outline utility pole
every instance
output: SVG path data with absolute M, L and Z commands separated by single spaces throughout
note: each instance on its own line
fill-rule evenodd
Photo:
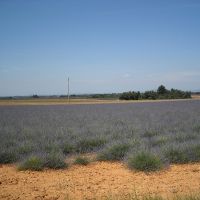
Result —
M 68 79 L 68 103 L 70 103 L 69 90 L 69 76 Z

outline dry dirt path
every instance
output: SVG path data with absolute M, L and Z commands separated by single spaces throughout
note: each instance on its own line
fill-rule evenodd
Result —
M 101 199 L 106 196 L 116 196 L 114 195 L 124 196 L 130 193 L 135 193 L 138 195 L 142 195 L 146 194 L 151 195 L 161 195 L 169 198 L 173 195 L 193 194 L 200 191 L 200 164 L 178 165 L 174 165 L 167 169 L 160 172 L 148 174 L 141 172 L 135 172 L 128 169 L 121 163 L 96 162 L 88 165 L 89 166 L 72 166 L 68 169 L 55 171 L 56 170 L 46 170 L 41 172 L 21 171 L 17 171 L 15 165 L 2 165 L 0 168 L 0 199 L 53 199 L 94 199 L 94 197 Z

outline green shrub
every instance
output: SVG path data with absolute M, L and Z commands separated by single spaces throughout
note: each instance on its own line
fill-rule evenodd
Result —
M 18 156 L 15 150 L 13 149 L 9 149 L 11 150 L 4 150 L 0 152 L 0 163 L 3 164 L 12 163 L 17 161 L 18 157 Z
M 67 166 L 67 164 L 65 162 L 63 157 L 59 153 L 53 152 L 51 153 L 50 153 L 45 157 L 44 166 L 45 167 L 55 169 L 59 169 L 66 168 Z
M 116 144 L 114 145 L 109 147 L 105 149 L 101 152 L 99 154 L 97 157 L 97 160 L 102 161 L 111 160 L 116 161 L 114 160 L 119 160 L 123 159 L 123 158 L 128 151 L 130 147 L 130 145 L 128 144 Z
M 165 87 L 166 86 L 160 85 L 157 90 L 157 92 L 159 95 L 163 95 L 169 92 L 168 91 Z
M 172 163 L 187 163 L 189 160 L 187 155 L 186 152 L 185 152 L 182 150 L 178 149 L 174 149 L 172 148 L 165 152 L 165 155 L 169 162 Z
M 137 100 L 141 98 L 141 96 L 140 92 L 128 91 L 130 92 L 123 92 L 119 97 L 120 100 Z
M 80 153 L 84 153 L 93 151 L 94 150 L 103 146 L 106 142 L 106 140 L 104 139 L 99 138 L 87 139 L 86 138 L 81 140 L 77 143 L 76 147 L 76 151 Z
M 63 146 L 63 153 L 66 155 L 74 152 L 74 146 L 68 143 L 65 143 Z
M 40 158 L 36 156 L 32 156 L 30 157 L 22 163 L 19 165 L 18 169 L 21 170 L 28 170 L 37 171 L 41 171 L 43 168 L 43 163 L 41 159 L 42 158 Z
M 77 157 L 75 161 L 74 160 L 74 164 L 83 165 L 88 165 L 89 164 L 89 160 L 87 158 L 83 157 Z
M 149 99 L 154 100 L 158 98 L 158 96 L 157 92 L 150 90 L 151 91 L 146 91 L 143 93 L 141 93 L 141 98 L 144 99 Z
M 128 164 L 129 168 L 138 170 L 143 171 L 155 171 L 161 169 L 162 165 L 162 163 L 160 159 L 156 156 L 152 154 L 148 153 L 141 152 L 135 156 L 129 158 L 128 160 Z
M 191 92 L 183 91 L 175 89 L 167 90 L 164 85 L 160 85 L 157 90 L 158 91 L 149 90 L 151 91 L 146 91 L 142 93 L 133 91 L 125 92 L 121 93 L 119 97 L 120 100 L 130 100 L 147 99 L 153 99 L 151 100 L 158 99 L 174 99 L 191 98 Z

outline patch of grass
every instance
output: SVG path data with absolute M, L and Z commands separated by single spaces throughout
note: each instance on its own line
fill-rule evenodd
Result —
M 47 143 L 44 147 L 45 152 L 49 153 L 54 152 L 60 151 L 59 150 L 59 146 L 57 144 L 51 143 Z
M 186 152 L 180 149 L 172 149 L 174 148 L 167 150 L 165 153 L 165 155 L 167 159 L 170 163 L 174 163 L 176 164 L 181 163 L 179 164 L 186 163 L 189 161 L 187 154 L 186 153 Z
M 187 152 L 188 158 L 191 160 L 189 161 L 196 162 L 200 161 L 200 145 L 196 145 L 194 146 L 189 148 Z
M 68 143 L 65 143 L 63 146 L 63 153 L 66 155 L 74 152 L 75 149 L 74 146 Z
M 128 151 L 130 147 L 130 145 L 128 144 L 115 144 L 115 145 L 108 147 L 98 154 L 97 159 L 97 160 L 102 161 L 110 160 L 113 161 L 122 160 L 125 155 Z
M 15 149 L 11 149 L 7 150 L 2 150 L 0 153 L 0 163 L 2 164 L 13 163 L 17 161 L 18 160 L 18 156 Z
M 42 159 L 36 156 L 32 156 L 30 157 L 20 164 L 18 168 L 20 170 L 28 170 L 37 171 L 41 171 L 43 168 L 44 167 Z
M 20 145 L 17 150 L 19 154 L 27 154 L 32 152 L 33 148 L 33 146 L 29 144 L 25 143 L 25 144 Z
M 68 166 L 65 162 L 63 156 L 58 153 L 54 152 L 50 153 L 45 157 L 44 163 L 44 167 L 50 168 L 53 169 L 62 169 L 68 167 Z
M 150 130 L 146 131 L 145 131 L 143 135 L 143 137 L 144 137 L 150 138 L 158 135 L 160 134 L 156 131 Z
M 197 125 L 193 127 L 193 131 L 198 132 L 196 133 L 200 133 L 200 125 Z
M 162 167 L 162 163 L 160 159 L 156 156 L 152 154 L 143 152 L 142 152 L 132 157 L 129 157 L 128 161 L 128 165 L 130 169 L 135 169 L 141 171 L 153 171 L 160 170 Z
M 7 141 L 5 141 L 4 145 L 7 149 L 8 148 L 12 147 L 17 146 L 16 141 L 10 140 L 10 138 L 8 139 L 7 137 Z
M 174 137 L 174 141 L 175 140 L 178 142 L 182 143 L 183 142 L 187 142 L 187 141 L 196 139 L 198 137 L 194 134 L 178 134 Z
M 76 151 L 79 153 L 83 153 L 90 152 L 105 145 L 106 141 L 105 139 L 99 138 L 84 138 L 78 142 L 76 146 Z
M 154 146 L 161 146 L 167 143 L 167 138 L 162 136 L 162 137 L 157 138 L 151 141 L 151 145 Z
M 88 165 L 89 164 L 89 160 L 85 157 L 77 157 L 74 162 L 74 164 L 83 165 Z

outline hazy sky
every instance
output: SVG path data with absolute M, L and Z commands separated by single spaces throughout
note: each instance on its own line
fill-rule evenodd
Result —
M 67 92 L 67 77 L 70 77 L 71 93 L 100 93 L 155 89 L 158 85 L 163 84 L 168 88 L 174 87 L 179 89 L 190 90 L 200 89 L 200 0 L 194 0 L 73 0 L 0 0 L 0 96 L 15 95 L 50 94 L 63 94 Z

